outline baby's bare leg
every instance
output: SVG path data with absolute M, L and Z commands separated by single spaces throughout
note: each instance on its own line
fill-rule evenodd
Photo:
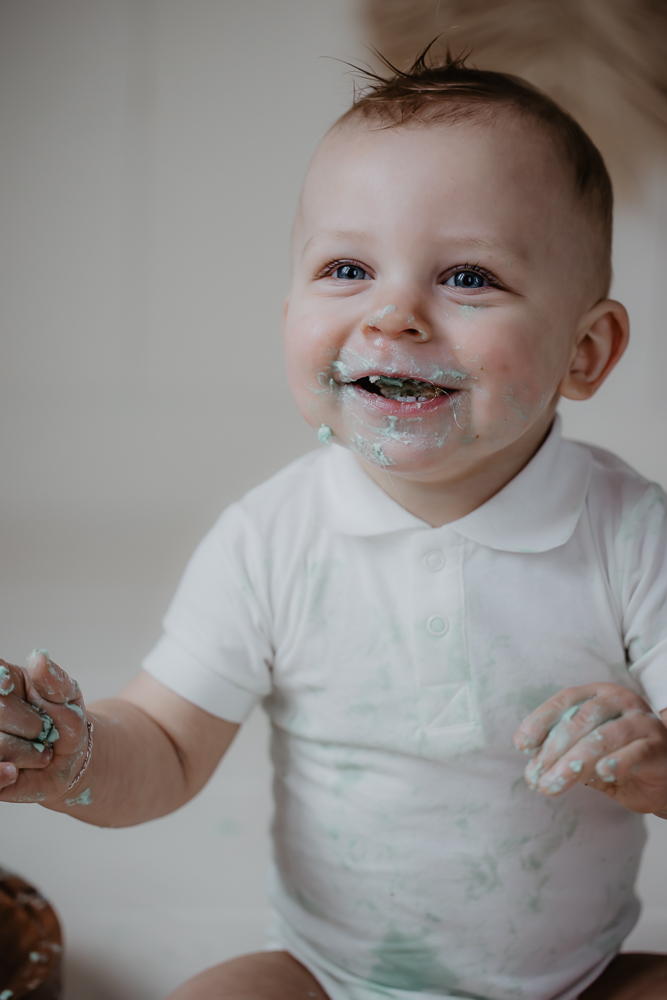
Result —
M 579 1000 L 664 1000 L 667 996 L 667 955 L 634 953 L 618 955 L 610 964 L 600 978 L 581 994 Z
M 329 1000 L 328 996 L 308 970 L 284 950 L 245 955 L 209 969 L 190 980 L 171 994 L 168 1000 Z

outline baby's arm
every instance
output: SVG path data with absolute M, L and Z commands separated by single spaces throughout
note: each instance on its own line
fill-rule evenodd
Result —
M 607 683 L 598 683 L 563 690 L 539 707 L 524 720 L 514 737 L 515 747 L 526 752 L 537 751 L 526 767 L 525 776 L 530 786 L 549 796 L 560 794 L 579 782 L 596 788 L 635 812 L 667 815 L 667 709 L 661 713 L 662 722 L 639 695 L 621 686 Z
M 212 716 L 169 690 L 144 671 L 115 698 L 95 703 L 86 710 L 77 683 L 42 652 L 34 652 L 23 669 L 0 662 L 0 720 L 0 802 L 35 802 L 100 826 L 129 826 L 160 816 L 179 808 L 203 787 L 233 739 L 239 725 Z M 93 725 L 92 752 L 88 754 L 90 721 Z

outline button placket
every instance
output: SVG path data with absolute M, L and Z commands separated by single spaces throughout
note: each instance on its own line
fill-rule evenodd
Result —
M 434 547 L 421 554 L 421 574 L 418 571 L 413 604 L 413 628 L 416 659 L 415 663 L 424 731 L 470 724 L 468 695 L 469 669 L 464 640 L 462 563 L 465 544 L 463 539 L 453 533 L 451 537 L 447 537 L 442 549 Z

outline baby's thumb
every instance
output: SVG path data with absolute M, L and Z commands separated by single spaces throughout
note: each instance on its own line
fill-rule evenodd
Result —
M 81 698 L 81 693 L 77 682 L 70 677 L 66 672 L 50 659 L 48 652 L 42 649 L 33 651 L 28 657 L 26 663 L 26 669 L 28 680 L 40 696 L 53 703 L 64 704 Z

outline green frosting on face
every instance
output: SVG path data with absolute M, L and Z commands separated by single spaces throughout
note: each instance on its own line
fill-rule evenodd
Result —
M 330 439 L 333 435 L 332 429 L 323 423 L 318 430 L 318 439 L 321 444 L 325 444 L 329 443 Z

